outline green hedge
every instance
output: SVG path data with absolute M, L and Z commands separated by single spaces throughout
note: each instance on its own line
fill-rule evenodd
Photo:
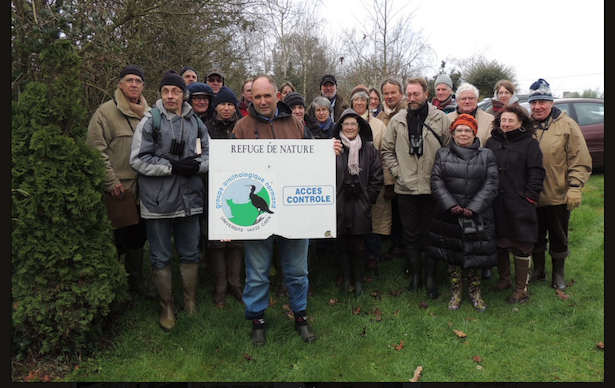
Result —
M 70 42 L 59 40 L 42 53 L 45 65 L 43 82 L 30 83 L 18 100 L 12 102 L 12 289 L 12 334 L 14 342 L 22 352 L 26 345 L 42 354 L 80 350 L 100 334 L 113 307 L 120 304 L 127 299 L 126 273 L 117 257 L 113 241 L 113 232 L 102 200 L 103 194 L 99 187 L 104 175 L 104 167 L 98 152 L 85 144 L 86 127 L 82 100 L 83 94 L 78 78 L 80 61 L 74 47 Z

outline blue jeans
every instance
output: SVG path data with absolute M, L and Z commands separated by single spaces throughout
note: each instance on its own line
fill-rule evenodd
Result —
M 150 259 L 152 264 L 152 268 L 157 269 L 162 268 L 170 264 L 173 254 L 173 245 L 170 239 L 173 237 L 180 263 L 199 263 L 199 252 L 198 245 L 201 234 L 200 233 L 199 215 L 192 215 L 194 216 L 166 219 L 146 219 L 147 236 L 150 244 Z
M 243 300 L 246 305 L 245 315 L 246 319 L 252 319 L 262 316 L 269 305 L 270 270 L 274 254 L 274 243 L 277 241 L 280 250 L 282 270 L 284 274 L 291 308 L 293 312 L 306 311 L 308 287 L 309 286 L 307 257 L 308 249 L 308 239 L 289 239 L 275 235 L 263 240 L 250 240 L 244 242 L 245 252 L 246 280 L 243 296 Z

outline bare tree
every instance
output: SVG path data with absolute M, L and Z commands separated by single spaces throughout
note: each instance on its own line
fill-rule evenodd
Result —
M 361 5 L 368 10 L 369 15 L 365 21 L 358 21 L 358 27 L 343 31 L 344 40 L 347 44 L 347 54 L 343 63 L 347 80 L 355 84 L 364 83 L 375 85 L 382 79 L 388 76 L 395 76 L 403 79 L 411 75 L 419 75 L 428 69 L 434 52 L 427 43 L 422 34 L 422 30 L 413 31 L 411 22 L 414 11 L 410 9 L 408 4 L 396 10 L 394 6 L 394 0 L 371 0 L 370 4 L 361 0 Z

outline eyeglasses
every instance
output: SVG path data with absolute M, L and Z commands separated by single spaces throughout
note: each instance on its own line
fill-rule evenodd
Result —
M 342 123 L 342 127 L 347 128 L 354 128 L 358 127 L 358 123 L 354 123 L 350 122 L 348 123 L 344 122 L 346 123 Z
M 472 101 L 478 99 L 475 97 L 464 97 L 462 98 L 458 98 L 458 100 L 466 102 L 467 101 Z
M 192 99 L 194 101 L 204 101 L 208 100 L 208 97 L 204 95 L 195 95 L 197 96 L 193 96 Z
M 208 80 L 208 82 L 214 82 L 221 83 L 223 82 L 222 78 L 216 77 L 209 77 Z
M 171 95 L 177 96 L 181 95 L 183 93 L 181 89 L 177 88 L 178 89 L 163 89 L 162 88 L 161 93 L 164 97 L 164 95 L 173 94 Z

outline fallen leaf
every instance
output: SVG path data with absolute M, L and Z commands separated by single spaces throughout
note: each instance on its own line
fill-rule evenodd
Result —
M 430 316 L 435 317 L 437 317 L 435 313 L 431 312 L 430 313 L 429 312 Z
M 357 315 L 361 312 L 361 308 L 359 307 L 358 307 L 353 311 L 353 315 Z
M 458 337 L 461 338 L 465 338 L 467 336 L 464 332 L 457 330 L 453 329 L 453 330 Z
M 511 310 L 514 312 L 518 312 L 520 310 L 516 307 L 515 307 Z
M 364 277 L 363 281 L 366 282 L 373 282 L 374 280 L 373 278 L 369 277 Z
M 254 361 L 254 360 L 249 354 L 245 354 L 243 355 L 244 359 L 246 359 L 248 361 Z
M 394 315 L 398 315 L 399 311 L 399 309 L 395 311 L 394 314 Z
M 36 377 L 33 372 L 34 371 L 30 371 L 28 375 L 24 380 L 27 382 L 36 378 Z
M 283 304 L 282 307 L 283 310 L 290 310 L 290 304 Z
M 426 309 L 430 306 L 424 301 L 421 301 L 419 304 L 419 308 L 422 309 Z
M 421 377 L 422 371 L 423 373 L 423 368 L 422 366 L 418 366 L 414 372 L 414 374 L 413 378 L 408 381 L 411 382 L 418 382 Z
M 286 313 L 285 311 L 285 315 L 291 320 L 294 320 L 294 313 L 292 311 L 288 311 Z
M 381 317 L 382 313 L 379 308 L 376 308 L 373 313 L 376 318 L 376 321 L 380 322 L 382 319 Z
M 476 368 L 478 370 L 483 370 L 484 369 L 483 366 L 479 365 L 477 365 Z
M 476 318 L 471 317 L 467 317 L 466 320 L 469 321 L 476 321 Z
M 370 296 L 371 296 L 378 300 L 382 300 L 381 294 L 380 291 L 372 291 L 371 293 L 370 291 Z
M 475 355 L 473 358 L 473 362 L 474 360 L 477 364 L 478 363 L 482 362 L 482 358 L 478 355 Z
M 43 382 L 48 382 L 50 381 L 50 377 L 49 375 L 45 375 L 43 378 Z
M 75 371 L 79 369 L 79 365 L 75 365 L 74 369 Z
M 333 299 L 329 299 L 327 302 L 328 305 L 335 305 L 338 301 L 338 299 L 336 298 L 331 298 Z
M 389 296 L 398 297 L 399 297 L 404 290 L 403 288 L 397 291 L 391 291 L 389 292 Z
M 557 295 L 560 299 L 564 300 L 568 300 L 570 298 L 567 294 L 560 290 L 556 290 Z
M 604 343 L 601 341 L 597 343 L 596 346 L 601 349 L 604 349 Z
M 449 321 L 448 323 L 449 327 L 452 327 L 453 325 L 453 323 Z
M 401 340 L 399 345 L 394 344 L 394 343 L 392 344 L 394 347 L 396 351 L 398 351 L 402 349 L 403 349 L 404 344 L 403 340 Z
M 573 279 L 571 279 L 570 282 L 567 283 L 566 286 L 569 287 L 576 283 L 577 282 Z
M 270 306 L 272 306 L 276 305 L 279 301 L 276 299 L 274 300 L 271 296 L 270 298 Z

